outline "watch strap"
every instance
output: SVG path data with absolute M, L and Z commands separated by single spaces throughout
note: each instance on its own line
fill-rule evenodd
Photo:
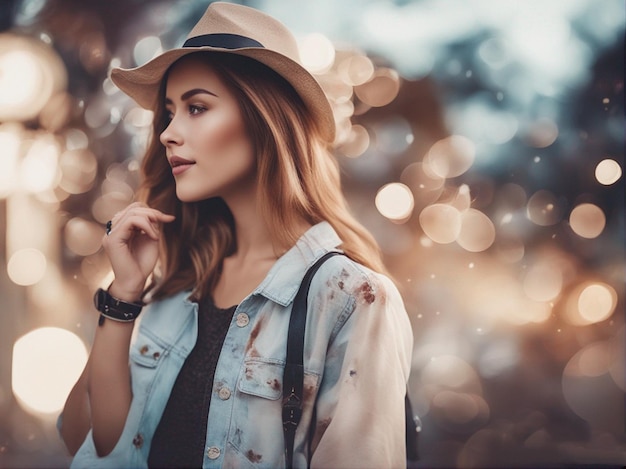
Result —
M 94 304 L 96 308 L 101 314 L 99 325 L 103 325 L 104 317 L 118 322 L 131 322 L 135 321 L 141 312 L 144 305 L 143 303 L 136 303 L 126 302 L 113 296 L 107 291 L 99 287 L 94 296 Z

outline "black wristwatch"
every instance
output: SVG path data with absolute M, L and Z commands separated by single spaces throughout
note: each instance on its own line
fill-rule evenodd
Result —
M 112 296 L 105 290 L 99 287 L 94 296 L 94 303 L 96 308 L 101 314 L 99 321 L 99 325 L 103 324 L 105 318 L 120 322 L 132 322 L 136 320 L 140 313 L 144 305 L 141 303 L 131 303 L 123 301 Z

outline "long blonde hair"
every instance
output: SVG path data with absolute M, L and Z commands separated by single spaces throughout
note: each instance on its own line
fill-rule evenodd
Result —
M 384 272 L 380 251 L 374 238 L 350 213 L 341 189 L 339 166 L 297 93 L 283 78 L 265 66 L 250 59 L 226 54 L 198 53 L 203 55 L 238 99 L 240 110 L 256 152 L 259 205 L 275 246 L 291 247 L 302 233 L 298 229 L 304 220 L 312 225 L 325 220 L 335 229 L 343 242 L 341 247 L 350 258 L 376 271 Z M 226 204 L 219 198 L 184 204 L 176 197 L 175 184 L 159 135 L 165 128 L 164 107 L 162 101 L 155 113 L 152 138 L 142 164 L 143 182 L 139 196 L 147 205 L 176 216 L 176 220 L 162 227 L 160 272 L 149 288 L 155 300 L 191 288 L 195 297 L 200 298 L 213 290 L 219 277 L 223 259 L 236 250 L 233 218 Z M 162 83 L 161 102 L 164 94 L 166 75 Z

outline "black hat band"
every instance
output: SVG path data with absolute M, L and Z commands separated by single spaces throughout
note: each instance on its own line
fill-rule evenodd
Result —
M 265 48 L 262 44 L 255 40 L 247 37 L 234 34 L 222 33 L 217 33 L 213 34 L 209 34 L 193 37 L 186 40 L 182 47 L 184 48 L 191 47 L 205 47 L 205 46 L 229 49 L 237 49 L 251 47 Z

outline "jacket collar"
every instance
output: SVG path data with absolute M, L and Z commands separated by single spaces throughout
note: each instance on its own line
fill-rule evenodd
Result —
M 254 292 L 267 298 L 283 306 L 289 305 L 293 300 L 305 273 L 311 265 L 328 251 L 335 250 L 342 242 L 338 235 L 329 223 L 325 221 L 315 225 L 305 232 L 292 248 L 277 260 L 261 283 Z

